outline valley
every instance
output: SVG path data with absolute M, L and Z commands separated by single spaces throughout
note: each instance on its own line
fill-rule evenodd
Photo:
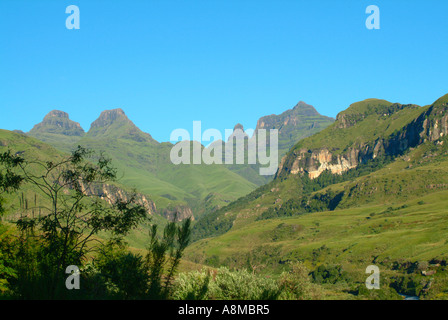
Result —
M 448 94 L 428 106 L 406 105 L 373 99 L 355 103 L 339 114 L 334 122 L 317 125 L 319 116 L 312 107 L 302 102 L 281 116 L 272 115 L 259 120 L 256 128 L 280 129 L 281 160 L 274 178 L 256 179 L 258 165 L 186 165 L 172 165 L 169 156 L 172 144 L 158 142 L 135 126 L 120 108 L 103 112 L 86 133 L 63 112 L 53 111 L 29 133 L 0 131 L 1 149 L 47 160 L 61 158 L 77 145 L 103 152 L 111 157 L 118 170 L 120 180 L 113 186 L 104 186 L 93 193 L 110 195 L 137 190 L 146 204 L 153 222 L 163 226 L 175 217 L 179 220 L 193 219 L 192 244 L 187 247 L 182 264 L 184 272 L 205 268 L 216 270 L 225 267 L 231 270 L 248 270 L 252 273 L 276 278 L 290 269 L 291 264 L 300 263 L 307 269 L 321 299 L 401 299 L 399 294 L 427 299 L 447 299 L 448 275 L 445 264 L 448 258 L 447 228 L 448 222 Z M 146 247 L 149 224 L 140 225 L 127 236 L 128 244 L 138 253 Z M 381 271 L 382 291 L 365 290 L 366 269 L 370 265 L 377 265 Z M 16 195 L 7 195 L 5 221 L 12 221 L 19 206 Z M 300 136 L 292 134 L 299 123 L 308 130 Z M 23 189 L 27 199 L 39 190 Z M 294 143 L 285 136 L 299 140 Z

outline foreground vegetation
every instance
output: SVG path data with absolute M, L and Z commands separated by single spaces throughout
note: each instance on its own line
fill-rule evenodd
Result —
M 413 200 L 398 206 L 374 206 L 305 214 L 293 217 L 262 220 L 237 228 L 217 237 L 202 240 L 192 244 L 186 251 L 186 258 L 196 262 L 218 267 L 224 265 L 235 269 L 244 268 L 263 275 L 274 276 L 289 270 L 289 263 L 300 261 L 309 270 L 314 282 L 322 285 L 328 289 L 323 297 L 348 296 L 362 298 L 362 294 L 375 294 L 382 298 L 393 297 L 397 293 L 420 297 L 422 299 L 448 299 L 448 272 L 446 264 L 448 260 L 448 243 L 446 237 L 448 221 L 448 192 L 444 191 Z M 381 272 L 381 290 L 369 293 L 364 284 L 368 275 L 365 273 L 366 267 L 372 264 L 378 266 Z
M 45 156 L 36 163 L 22 158 L 23 152 L 3 152 L 0 180 L 2 195 L 0 210 L 8 212 L 9 223 L 0 224 L 0 288 L 4 298 L 125 299 L 403 299 L 404 295 L 422 299 L 448 299 L 448 242 L 446 238 L 448 219 L 448 98 L 448 94 L 427 107 L 393 104 L 381 100 L 371 99 L 353 105 L 339 116 L 335 123 L 315 136 L 302 141 L 288 153 L 273 181 L 219 209 L 211 201 L 205 206 L 209 212 L 192 223 L 188 218 L 180 224 L 165 221 L 163 233 L 158 231 L 157 214 L 150 214 L 132 191 L 117 192 L 118 197 L 111 199 L 98 192 L 87 192 L 86 184 L 94 188 L 116 178 L 116 171 L 103 155 L 92 157 L 81 147 L 69 158 L 50 148 L 54 154 L 50 162 Z M 80 265 L 83 288 L 79 290 L 66 290 L 64 267 L 68 264 Z M 367 268 L 373 265 L 380 270 L 380 290 L 367 290 Z M 340 158 L 355 165 L 340 167 L 336 175 L 328 165 L 339 165 Z M 44 198 L 34 197 L 34 202 L 25 196 L 34 193 Z M 45 145 L 40 144 L 33 154 L 38 154 Z M 320 141 L 329 143 L 324 150 Z
M 145 207 L 139 203 L 134 195 L 112 199 L 88 191 L 97 186 L 116 179 L 116 172 L 109 159 L 101 155 L 95 155 L 92 151 L 79 147 L 71 155 L 54 162 L 23 158 L 20 154 L 12 154 L 9 150 L 0 154 L 0 188 L 3 194 L 16 192 L 24 185 L 31 185 L 38 189 L 48 199 L 44 204 L 36 202 L 32 208 L 27 205 L 21 206 L 20 217 L 14 221 L 14 226 L 0 224 L 0 289 L 6 297 L 26 299 L 103 298 L 143 298 L 160 299 L 167 298 L 170 294 L 174 277 L 185 249 L 189 245 L 191 220 L 187 219 L 178 227 L 174 221 L 167 224 L 161 236 L 157 231 L 157 225 L 153 224 L 149 231 L 148 250 L 145 256 L 129 252 L 126 247 L 124 237 L 142 221 L 149 218 Z M 65 279 L 76 269 L 80 270 L 85 289 L 81 291 L 71 291 Z M 108 240 L 98 236 L 101 232 L 108 235 Z M 5 198 L 1 197 L 0 203 L 5 203 Z M 1 206 L 0 213 L 4 213 L 5 209 Z
M 186 257 L 192 261 L 216 267 L 247 268 L 261 274 L 274 276 L 288 270 L 288 262 L 301 262 L 309 269 L 314 281 L 330 288 L 328 295 L 345 294 L 360 297 L 365 293 L 366 267 L 372 265 L 379 267 L 381 274 L 381 289 L 369 292 L 388 300 L 398 293 L 426 299 L 446 299 L 448 295 L 447 265 L 448 255 L 447 229 L 448 185 L 448 143 L 447 130 L 448 94 L 429 106 L 423 107 L 395 104 L 383 100 L 371 99 L 353 105 L 339 114 L 335 123 L 317 134 L 302 140 L 288 152 L 277 173 L 275 180 L 226 206 L 200 219 L 193 228 L 193 244 L 187 249 Z M 354 165 L 338 174 L 330 172 L 329 166 L 338 164 L 341 159 Z M 324 281 L 315 274 L 330 275 L 331 281 Z M 316 177 L 317 168 L 327 167 Z
M 146 251 L 134 250 L 127 245 L 126 238 L 132 229 L 136 228 L 142 220 L 150 220 L 144 207 L 133 197 L 111 200 L 88 192 L 89 188 L 116 179 L 116 172 L 109 160 L 102 155 L 96 155 L 89 150 L 79 147 L 69 156 L 59 156 L 55 162 L 25 159 L 19 154 L 14 154 L 8 151 L 1 154 L 0 186 L 2 193 L 1 204 L 11 198 L 11 194 L 21 197 L 20 190 L 25 187 L 39 189 L 46 199 L 43 203 L 28 204 L 25 200 L 21 199 L 20 214 L 16 220 L 0 223 L 0 299 L 313 299 L 321 297 L 322 291 L 318 285 L 313 283 L 309 272 L 302 263 L 292 264 L 290 272 L 285 272 L 276 278 L 266 278 L 244 269 L 236 270 L 207 268 L 190 272 L 178 272 L 184 252 L 190 242 L 191 220 L 187 219 L 179 224 L 174 221 L 166 224 L 162 233 L 155 223 L 146 222 L 150 225 Z M 66 270 L 69 265 L 79 269 L 79 282 L 70 277 L 77 275 Z M 75 283 L 80 285 L 73 289 L 70 285 Z M 0 210 L 5 213 L 6 209 L 3 205 Z

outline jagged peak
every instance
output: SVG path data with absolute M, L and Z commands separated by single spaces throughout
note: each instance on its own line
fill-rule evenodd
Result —
M 238 123 L 234 126 L 233 132 L 234 131 L 238 129 L 239 129 L 243 131 L 244 131 L 244 128 L 242 124 Z
M 107 110 L 102 111 L 100 115 L 91 125 L 88 135 L 93 136 L 97 136 L 102 135 L 119 137 L 134 140 L 138 142 L 156 142 L 151 136 L 151 135 L 140 130 L 126 115 L 124 111 L 120 107 L 115 109 Z
M 314 109 L 314 107 L 313 106 L 308 104 L 301 100 L 292 108 L 294 109 L 298 109 L 308 107 L 310 107 Z
M 108 126 L 112 124 L 118 120 L 124 120 L 128 122 L 131 122 L 125 114 L 123 110 L 120 108 L 115 108 L 117 109 L 106 110 L 102 111 L 100 115 L 91 125 L 91 129 L 93 128 L 100 127 L 104 127 Z
M 305 115 L 311 115 L 309 116 L 316 115 L 320 115 L 318 111 L 314 108 L 314 106 L 308 104 L 303 101 L 299 101 L 293 108 L 293 112 L 303 113 Z
M 282 127 L 286 125 L 296 125 L 308 117 L 319 117 L 323 120 L 334 121 L 334 119 L 330 117 L 323 116 L 312 106 L 301 100 L 291 109 L 289 109 L 278 115 L 277 114 L 273 114 L 261 117 L 257 122 L 256 130 L 260 129 L 273 128 L 278 128 Z
M 54 134 L 60 134 L 70 136 L 81 136 L 85 133 L 79 123 L 74 121 L 70 120 L 68 113 L 58 110 L 53 110 L 46 114 L 42 121 L 34 126 L 29 133 L 33 136 L 49 133 Z

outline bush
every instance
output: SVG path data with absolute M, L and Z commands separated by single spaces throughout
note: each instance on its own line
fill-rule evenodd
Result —
M 104 280 L 107 290 L 114 298 L 125 299 L 137 299 L 145 297 L 147 286 L 149 279 L 149 270 L 142 256 L 128 252 L 123 249 L 112 249 L 101 254 L 97 262 L 97 267 L 100 272 L 101 276 Z
M 201 271 L 193 271 L 195 272 L 183 273 L 179 274 L 174 284 L 173 299 L 178 300 L 204 300 L 209 299 L 209 289 L 210 281 L 211 277 L 209 272 Z
M 194 300 L 205 299 L 228 300 L 270 300 L 278 298 L 280 294 L 280 289 L 279 285 L 275 280 L 251 273 L 246 270 L 231 271 L 223 266 L 213 273 L 204 271 L 200 272 L 197 271 L 179 275 L 174 285 L 175 289 L 174 288 L 173 299 L 187 299 Z
M 321 295 L 321 292 L 317 286 L 312 283 L 309 275 L 309 271 L 304 264 L 300 262 L 295 262 L 297 263 L 292 264 L 291 271 L 282 273 L 279 281 L 280 285 L 281 291 L 280 299 L 294 300 L 298 300 L 319 299 Z
M 220 268 L 217 273 L 214 279 L 212 289 L 212 294 L 213 298 L 221 300 L 230 300 L 234 299 L 247 300 L 269 300 L 276 299 L 280 292 L 279 287 L 275 280 L 250 273 L 245 269 L 237 271 L 230 271 L 226 268 Z
M 334 265 L 330 266 L 320 265 L 316 270 L 311 273 L 314 282 L 318 283 L 319 284 L 327 283 L 334 284 L 338 282 L 347 280 L 347 272 L 344 271 L 340 265 Z
M 380 290 L 372 289 L 370 290 L 366 288 L 365 283 L 361 284 L 357 287 L 356 293 L 359 299 L 376 300 L 403 300 L 403 297 L 398 294 L 395 290 L 395 289 L 386 285 L 382 285 Z

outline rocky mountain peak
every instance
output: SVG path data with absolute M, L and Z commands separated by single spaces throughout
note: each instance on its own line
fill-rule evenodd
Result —
M 256 129 L 274 129 L 285 130 L 285 127 L 290 127 L 292 128 L 306 124 L 308 128 L 308 118 L 315 117 L 319 117 L 321 121 L 328 122 L 333 122 L 334 120 L 332 118 L 320 115 L 313 106 L 306 103 L 300 100 L 293 108 L 286 111 L 278 115 L 274 114 L 262 117 L 258 120 Z
M 303 101 L 299 101 L 294 107 L 293 109 L 305 108 L 309 107 L 314 108 L 314 107 L 308 104 Z
M 139 142 L 156 142 L 151 136 L 151 135 L 142 131 L 129 119 L 121 108 L 115 109 L 102 111 L 99 118 L 94 121 L 91 125 L 90 129 L 88 133 L 89 136 L 102 136 L 119 138 L 130 139 Z
M 238 123 L 234 126 L 233 132 L 234 131 L 238 129 L 239 129 L 243 131 L 244 131 L 244 128 L 242 124 Z
M 98 119 L 94 121 L 91 125 L 91 129 L 94 128 L 99 128 L 106 127 L 111 125 L 115 122 L 120 121 L 131 122 L 125 114 L 123 110 L 120 108 L 115 109 L 102 111 Z
M 45 119 L 54 118 L 58 118 L 69 119 L 69 114 L 63 111 L 57 110 L 52 110 L 44 117 L 44 121 Z
M 302 101 L 299 101 L 293 108 L 293 113 L 302 116 L 318 116 L 320 115 L 317 111 L 313 106 L 306 103 Z
M 29 132 L 31 136 L 37 136 L 41 134 L 45 134 L 49 133 L 54 134 L 60 134 L 70 136 L 81 136 L 85 133 L 80 124 L 76 122 L 69 119 L 68 113 L 58 110 L 52 110 L 44 117 L 43 121 L 33 127 L 33 129 Z

